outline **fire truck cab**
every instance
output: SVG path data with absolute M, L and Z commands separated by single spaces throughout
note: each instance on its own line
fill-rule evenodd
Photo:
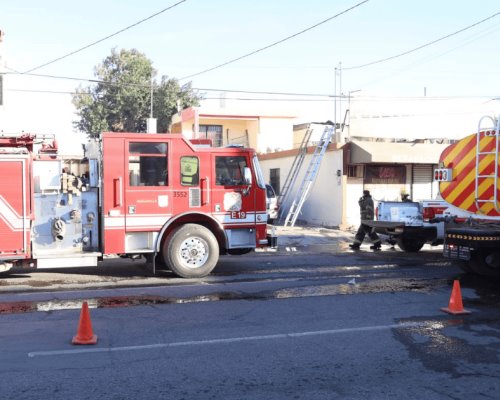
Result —
M 85 158 L 79 159 L 59 155 L 54 137 L 45 135 L 0 136 L 0 231 L 2 235 L 0 246 L 0 272 L 14 267 L 51 268 L 94 266 L 107 257 L 146 257 L 155 267 L 166 266 L 179 276 L 191 278 L 205 276 L 213 270 L 221 254 L 244 254 L 258 247 L 265 247 L 272 241 L 266 231 L 265 182 L 254 150 L 242 148 L 200 148 L 178 134 L 103 133 L 100 138 L 85 145 Z

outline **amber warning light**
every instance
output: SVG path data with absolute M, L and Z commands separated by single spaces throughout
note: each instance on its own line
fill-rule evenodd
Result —
M 453 180 L 453 176 L 452 169 L 446 168 L 439 168 L 434 171 L 434 181 L 441 182 L 450 182 Z

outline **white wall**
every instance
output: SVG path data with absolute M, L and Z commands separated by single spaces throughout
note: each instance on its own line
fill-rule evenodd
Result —
M 264 153 L 274 152 L 291 149 L 293 148 L 293 124 L 291 119 L 275 118 L 268 118 L 262 117 L 260 120 L 259 132 L 257 140 L 257 152 Z
M 345 221 L 346 227 L 349 227 L 356 230 L 360 223 L 360 210 L 358 202 L 359 198 L 362 196 L 363 188 L 363 178 L 349 178 L 348 183 L 346 186 L 345 207 Z
M 57 80 L 50 81 L 41 78 L 8 74 L 4 76 L 4 105 L 0 107 L 0 133 L 11 134 L 29 133 L 34 134 L 55 134 L 58 142 L 61 154 L 72 155 L 83 155 L 82 143 L 86 142 L 85 136 L 74 131 L 72 123 L 76 118 L 67 85 Z
M 479 119 L 484 115 L 497 116 L 500 111 L 500 101 L 481 98 L 390 98 L 364 97 L 352 97 L 350 102 L 349 133 L 351 137 L 404 138 L 413 139 L 438 138 L 460 139 L 477 131 Z
M 301 213 L 298 217 L 298 221 L 307 221 L 308 224 L 330 227 L 342 225 L 343 191 L 344 185 L 342 176 L 337 177 L 337 170 L 342 171 L 342 167 L 343 159 L 341 150 L 325 152 L 314 185 L 311 189 L 310 195 L 302 207 Z M 280 168 L 280 184 L 282 188 L 295 157 L 286 157 L 277 159 L 265 160 L 260 161 L 266 181 L 269 181 L 270 169 L 275 168 Z M 307 155 L 304 160 L 301 170 L 296 182 L 293 193 L 297 193 L 304 175 L 313 155 Z

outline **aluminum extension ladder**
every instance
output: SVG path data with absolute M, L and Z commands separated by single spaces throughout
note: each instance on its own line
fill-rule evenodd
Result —
M 487 204 L 492 204 L 496 211 L 500 214 L 500 209 L 497 196 L 498 190 L 499 168 L 500 124 L 500 118 L 495 119 L 489 116 L 485 116 L 480 119 L 478 126 L 476 149 L 476 165 L 475 188 L 475 202 L 478 212 L 481 212 L 481 207 Z M 486 179 L 493 179 L 493 197 L 487 198 L 481 198 L 479 190 L 480 184 Z M 494 170 L 489 174 L 480 174 L 480 163 L 485 157 L 493 155 L 495 157 Z M 481 151 L 480 143 L 482 134 L 485 137 L 493 137 L 495 144 L 492 150 L 488 151 Z M 487 129 L 481 129 L 482 121 L 488 118 L 492 123 L 491 127 Z
M 289 208 L 291 190 L 295 186 L 296 180 L 301 169 L 305 156 L 307 153 L 307 149 L 313 130 L 314 129 L 309 125 L 303 137 L 297 154 L 294 160 L 278 197 L 278 201 L 280 213 L 279 214 L 278 222 L 281 222 L 285 217 Z
M 289 209 L 284 225 L 287 226 L 294 226 L 300 212 L 304 203 L 307 198 L 316 178 L 323 157 L 334 133 L 335 133 L 335 128 L 332 124 L 325 127 L 320 140 L 314 152 L 298 192 Z

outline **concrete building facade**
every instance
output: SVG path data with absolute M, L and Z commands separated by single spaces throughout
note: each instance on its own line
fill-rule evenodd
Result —
M 371 191 L 375 201 L 401 199 L 402 194 L 409 194 L 413 200 L 434 199 L 438 194 L 438 187 L 433 181 L 433 171 L 438 165 L 439 155 L 449 144 L 475 131 L 478 119 L 486 113 L 494 113 L 497 103 L 485 102 L 481 99 L 447 99 L 425 98 L 375 100 L 369 97 L 349 97 L 339 109 L 345 110 L 334 136 L 322 160 L 315 183 L 301 211 L 298 221 L 316 225 L 349 227 L 359 225 L 359 211 L 357 201 L 364 189 Z M 307 129 L 313 129 L 303 166 L 292 194 L 297 191 L 325 125 L 310 120 L 305 123 L 303 116 L 297 114 L 297 119 L 282 110 L 283 104 L 275 108 L 252 102 L 253 107 L 232 107 L 231 102 L 225 101 L 218 106 L 211 101 L 210 105 L 184 111 L 174 118 L 172 131 L 184 133 L 187 137 L 204 138 L 211 136 L 205 126 L 216 125 L 221 126 L 214 144 L 224 145 L 237 144 L 248 145 L 257 149 L 265 177 L 279 195 L 290 170 Z M 332 112 L 323 112 L 323 122 L 332 119 Z M 294 111 L 300 108 L 295 102 Z

